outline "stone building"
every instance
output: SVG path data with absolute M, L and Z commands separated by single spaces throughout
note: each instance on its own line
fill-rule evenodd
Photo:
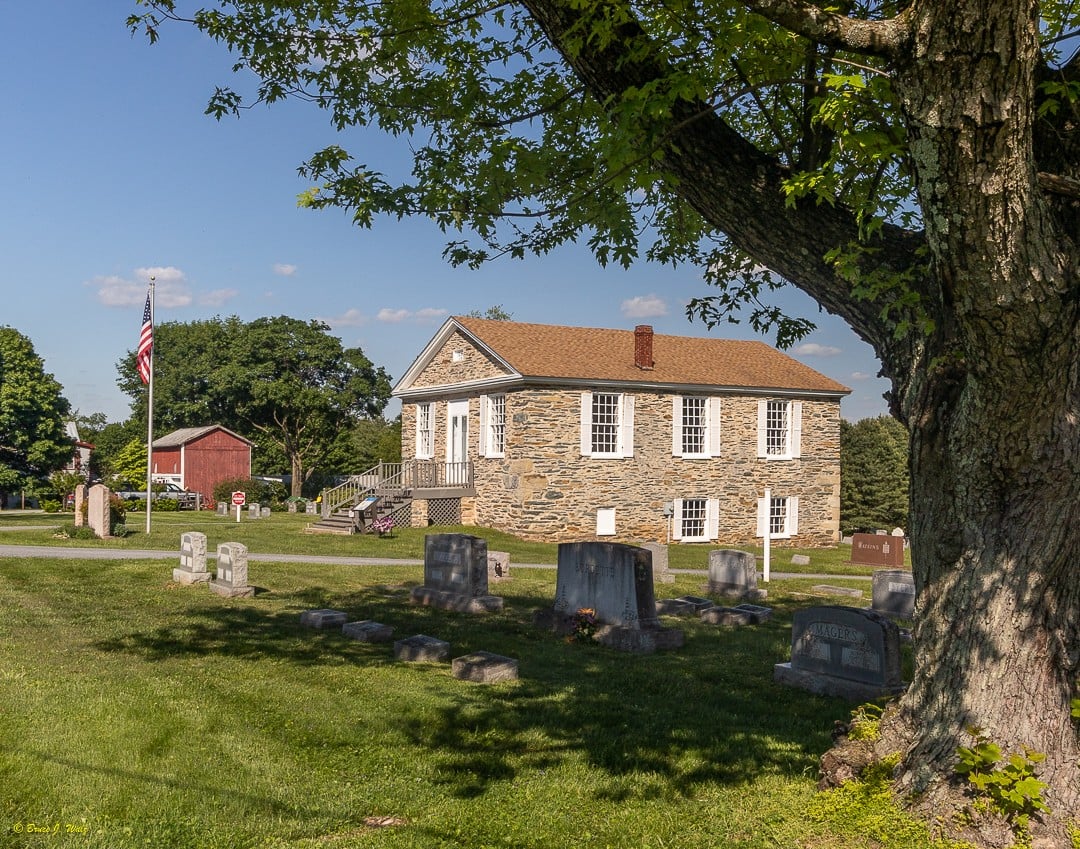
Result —
M 551 541 L 586 540 L 754 543 L 769 521 L 774 538 L 807 547 L 838 542 L 840 401 L 849 389 L 761 342 L 655 335 L 648 325 L 631 331 L 543 325 L 459 317 L 448 319 L 392 390 L 402 402 L 402 487 L 410 495 L 412 525 L 463 523 L 498 528 L 527 539 Z M 771 504 L 764 504 L 764 489 L 770 488 Z

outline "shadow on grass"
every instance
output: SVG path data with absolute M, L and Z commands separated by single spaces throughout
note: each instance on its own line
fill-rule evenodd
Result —
M 394 714 L 388 725 L 423 757 L 433 759 L 436 779 L 453 798 L 476 799 L 493 787 L 581 760 L 591 768 L 578 791 L 602 801 L 693 797 L 706 784 L 740 785 L 764 774 L 799 775 L 816 772 L 817 758 L 829 745 L 833 721 L 846 715 L 844 704 L 780 686 L 772 681 L 773 664 L 788 658 L 790 617 L 782 608 L 769 624 L 738 630 L 720 630 L 694 619 L 664 622 L 686 630 L 686 645 L 680 650 L 649 655 L 622 654 L 597 645 L 573 644 L 532 626 L 532 612 L 551 603 L 537 594 L 507 594 L 503 613 L 473 617 L 409 604 L 408 585 L 398 584 L 345 593 L 314 587 L 273 597 L 274 605 L 255 602 L 225 603 L 209 598 L 193 602 L 176 623 L 148 631 L 133 630 L 93 645 L 100 651 L 129 653 L 150 661 L 210 655 L 253 661 L 271 659 L 305 666 L 394 665 L 390 646 L 355 642 L 337 632 L 314 632 L 298 624 L 302 610 L 329 607 L 346 611 L 352 619 L 373 619 L 393 626 L 395 639 L 423 633 L 451 642 L 453 657 L 483 649 L 518 658 L 521 680 L 488 687 L 450 679 L 445 665 L 397 665 L 417 699 L 395 698 L 385 707 Z

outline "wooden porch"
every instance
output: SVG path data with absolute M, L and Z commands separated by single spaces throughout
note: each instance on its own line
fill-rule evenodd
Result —
M 410 505 L 413 499 L 457 498 L 476 495 L 472 462 L 453 463 L 416 459 L 397 463 L 381 463 L 361 474 L 351 476 L 344 482 L 321 492 L 321 519 L 307 529 L 312 532 L 351 534 L 369 530 L 377 520 L 390 517 Z

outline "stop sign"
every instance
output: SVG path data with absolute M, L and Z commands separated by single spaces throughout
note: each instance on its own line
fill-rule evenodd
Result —
M 238 506 L 246 504 L 246 493 L 242 491 L 233 492 L 231 496 L 232 504 Z

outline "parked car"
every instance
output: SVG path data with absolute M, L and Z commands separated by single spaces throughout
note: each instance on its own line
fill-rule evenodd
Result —
M 186 491 L 176 484 L 171 482 L 167 482 L 161 485 L 162 489 L 155 489 L 152 493 L 152 499 L 167 498 L 177 500 L 179 510 L 189 509 L 193 510 L 199 508 L 199 493 Z M 115 493 L 124 500 L 146 500 L 146 492 L 135 490 L 120 490 Z

